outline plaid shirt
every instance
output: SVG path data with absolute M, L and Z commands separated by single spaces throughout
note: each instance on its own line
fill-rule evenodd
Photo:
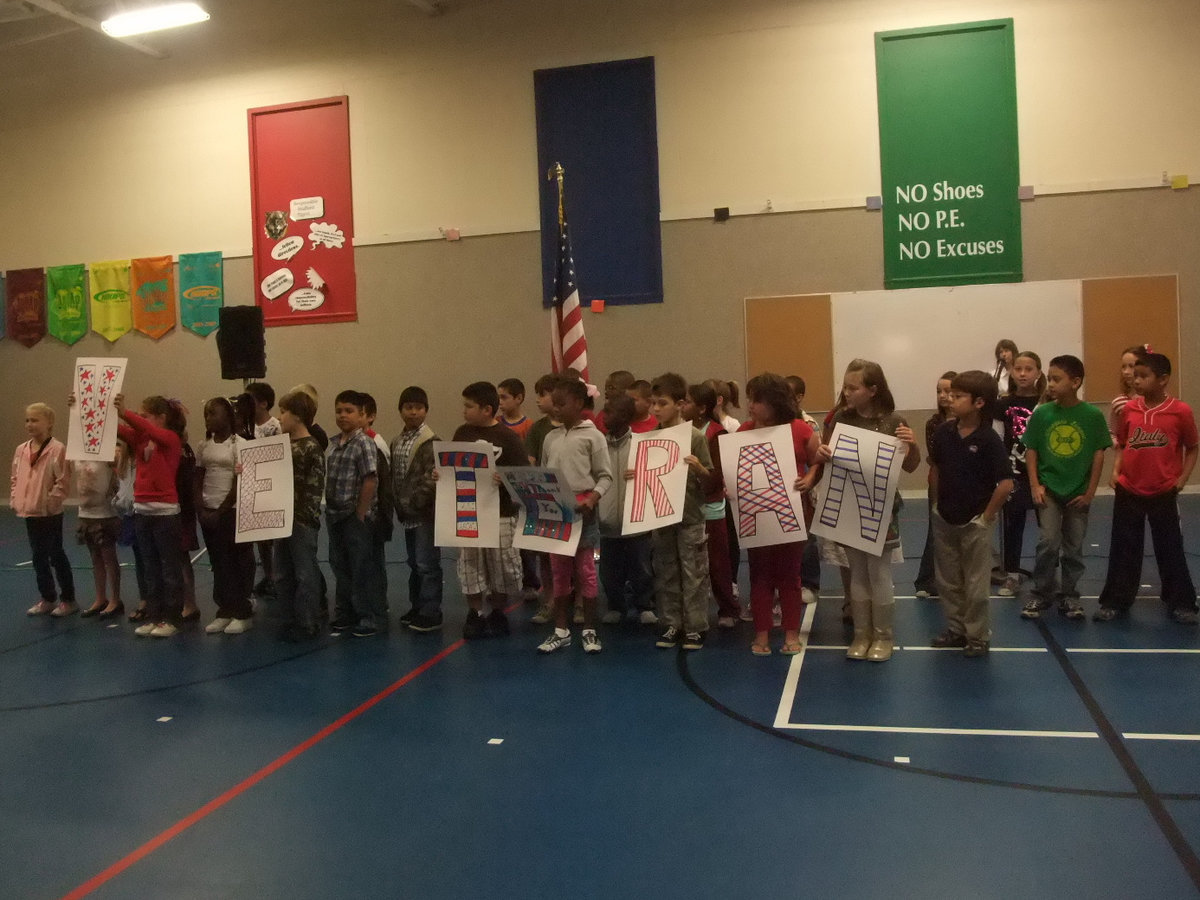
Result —
M 368 476 L 377 474 L 377 449 L 373 441 L 360 429 L 348 436 L 340 434 L 331 439 L 326 455 L 326 511 L 328 519 L 334 523 L 355 514 L 363 481 Z M 378 491 L 366 518 L 373 519 L 377 506 Z

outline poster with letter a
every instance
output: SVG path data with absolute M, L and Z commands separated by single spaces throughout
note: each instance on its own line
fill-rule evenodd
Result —
M 577 500 L 561 473 L 553 469 L 534 467 L 506 467 L 498 470 L 509 493 L 520 507 L 512 545 L 517 548 L 572 556 L 577 552 L 581 531 L 581 519 L 575 508 Z
M 255 440 L 237 442 L 237 459 L 242 468 L 237 480 L 236 543 L 245 543 L 289 537 L 292 532 L 294 513 L 294 492 L 292 458 L 289 435 L 282 434 Z
M 629 451 L 630 466 L 634 472 L 632 480 L 626 487 L 622 527 L 623 537 L 682 522 L 687 482 L 688 467 L 684 460 L 691 452 L 692 424 L 685 422 L 670 428 L 632 435 Z M 614 477 L 624 477 L 624 473 L 614 473 Z
M 837 424 L 832 432 L 829 443 L 833 453 L 832 460 L 826 464 L 822 481 L 822 489 L 812 526 L 813 533 L 875 555 L 882 555 L 905 452 L 901 440 L 869 430 Z
M 122 391 L 124 375 L 129 361 L 125 358 L 77 358 L 74 366 L 73 391 L 76 402 L 69 410 L 68 434 L 66 458 L 73 461 L 114 461 L 117 435 L 117 417 L 113 409 L 113 398 Z
M 806 540 L 801 494 L 794 490 L 797 472 L 791 428 L 785 425 L 757 428 L 719 436 L 722 469 L 740 545 L 747 549 Z
M 348 96 L 341 96 L 248 110 L 253 251 L 256 303 L 263 309 L 265 326 L 352 321 L 357 320 Z
M 500 508 L 499 486 L 493 477 L 497 470 L 495 462 L 500 450 L 487 442 L 448 442 L 434 441 L 433 450 L 438 477 L 435 498 L 435 546 L 495 548 L 500 546 L 499 530 Z

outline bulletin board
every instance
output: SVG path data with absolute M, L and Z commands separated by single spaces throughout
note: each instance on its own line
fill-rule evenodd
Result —
M 808 383 L 807 408 L 819 410 L 831 406 L 847 363 L 857 356 L 874 360 L 882 365 L 899 410 L 933 409 L 936 379 L 944 370 L 991 369 L 995 345 L 1000 338 L 1010 338 L 1022 349 L 1033 349 L 1046 365 L 1053 356 L 1069 353 L 1083 358 L 1088 375 L 1081 395 L 1090 402 L 1105 402 L 1116 393 L 1120 353 L 1126 346 L 1148 342 L 1177 362 L 1179 358 L 1178 277 L 1173 275 L 981 285 L 756 298 L 745 300 L 747 373 L 751 376 L 765 370 L 802 374 Z M 1174 391 L 1180 390 L 1179 373 L 1175 374 Z
M 357 320 L 348 98 L 343 96 L 248 110 L 256 303 L 263 309 L 266 326 L 353 321 Z

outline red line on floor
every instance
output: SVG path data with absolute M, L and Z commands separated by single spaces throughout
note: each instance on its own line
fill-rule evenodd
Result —
M 461 638 L 392 684 L 233 787 L 162 832 L 123 858 L 65 895 L 61 900 L 73 900 L 87 896 L 119 874 L 251 788 L 319 743 L 463 646 L 464 642 Z

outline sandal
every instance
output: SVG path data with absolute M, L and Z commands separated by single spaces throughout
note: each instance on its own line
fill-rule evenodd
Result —
M 148 620 L 147 611 L 145 607 L 140 607 L 128 615 L 128 621 L 133 622 L 144 622 Z
M 803 642 L 796 642 L 794 643 L 785 643 L 780 650 L 781 654 L 791 656 L 798 655 L 804 648 Z
M 753 642 L 750 649 L 753 655 L 758 656 L 768 656 L 772 654 L 772 648 L 768 645 L 761 645 Z

